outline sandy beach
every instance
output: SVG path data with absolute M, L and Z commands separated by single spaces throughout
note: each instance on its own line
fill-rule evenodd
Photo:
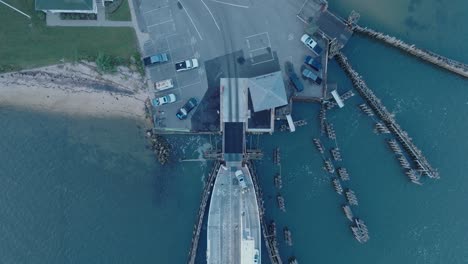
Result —
M 99 117 L 123 117 L 145 119 L 144 102 L 150 95 L 147 88 L 146 81 L 139 74 L 124 67 L 119 67 L 117 73 L 101 75 L 95 69 L 94 63 L 82 63 L 73 64 L 62 64 L 4 74 L 0 74 L 0 106 L 17 106 L 34 110 L 54 112 L 66 114 Z

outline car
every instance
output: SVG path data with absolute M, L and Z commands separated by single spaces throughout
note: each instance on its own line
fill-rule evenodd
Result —
M 160 106 L 166 104 L 172 103 L 176 101 L 176 98 L 175 94 L 172 93 L 158 98 L 154 98 L 152 101 L 153 106 Z
M 190 98 L 178 111 L 176 114 L 177 117 L 181 120 L 186 119 L 189 113 L 198 105 L 198 101 L 194 98 Z
M 301 38 L 301 42 L 302 42 L 311 50 L 318 55 L 319 55 L 322 53 L 322 49 L 314 39 L 307 34 L 304 34 Z
M 322 82 L 322 78 L 318 76 L 318 75 L 307 69 L 303 69 L 302 74 L 305 77 L 312 80 L 313 81 L 317 84 L 320 85 Z
M 160 54 L 151 55 L 153 56 L 145 57 L 143 60 L 143 62 L 145 66 L 150 66 L 155 64 L 167 62 L 168 61 L 168 57 L 167 53 L 158 53 Z
M 302 83 L 296 74 L 294 70 L 294 67 L 292 63 L 288 62 L 286 64 L 286 71 L 290 81 L 299 93 L 300 92 L 304 90 L 304 88 Z
M 237 170 L 235 173 L 235 175 L 239 183 L 239 184 L 243 190 L 247 189 L 247 186 L 245 182 L 244 176 L 241 170 Z
M 309 66 L 313 68 L 314 70 L 319 71 L 322 69 L 321 56 L 320 56 L 313 58 L 311 58 L 313 57 L 308 55 L 308 56 L 305 57 L 304 63 Z
M 160 81 L 154 83 L 154 86 L 156 90 L 160 91 L 172 88 L 174 87 L 174 84 L 172 79 L 168 79 Z
M 197 68 L 199 65 L 198 60 L 196 59 L 188 59 L 190 60 L 181 61 L 176 63 L 175 66 L 176 71 L 179 72 L 188 70 Z

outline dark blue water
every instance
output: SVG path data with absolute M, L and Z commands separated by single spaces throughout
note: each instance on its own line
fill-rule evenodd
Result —
M 183 263 L 186 259 L 199 198 L 205 166 L 195 163 L 187 163 L 181 167 L 176 157 L 167 167 L 158 167 L 151 152 L 147 148 L 143 130 L 139 128 L 140 124 L 132 120 L 81 119 L 2 108 L 0 123 L 0 169 L 0 263 L 149 263 Z M 172 141 L 180 147 L 179 154 L 197 158 L 196 146 L 204 140 L 187 136 L 184 140 Z

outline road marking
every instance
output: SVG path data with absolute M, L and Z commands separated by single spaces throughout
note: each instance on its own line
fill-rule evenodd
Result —
M 149 28 L 163 24 L 171 22 L 173 22 L 173 19 L 168 19 L 170 20 L 165 21 L 155 24 L 148 26 L 146 27 Z
M 143 12 L 143 15 L 147 14 L 154 11 L 164 8 L 169 8 L 169 5 L 165 5 L 167 6 L 163 6 L 156 8 L 155 8 L 151 10 Z
M 29 18 L 30 20 L 31 18 L 32 17 L 27 14 L 16 8 L 1 0 L 0 0 L 0 4 L 1 3 L 9 7 L 19 13 Z
M 209 8 L 203 0 L 200 1 L 204 4 L 204 5 L 210 14 L 215 24 L 219 31 L 220 31 L 220 28 L 210 9 Z
M 262 32 L 260 33 L 259 33 L 245 37 L 246 39 L 257 36 L 264 34 L 267 34 L 268 36 L 268 32 Z
M 183 6 L 182 1 L 183 0 L 179 0 L 180 5 L 181 4 L 183 9 L 187 15 L 196 31 L 197 32 L 200 39 L 200 40 L 204 40 L 203 39 L 199 31 L 198 30 L 198 29 L 193 21 L 192 17 L 189 14 L 185 7 Z
M 272 47 L 269 46 L 265 46 L 263 47 L 254 49 L 247 51 L 250 53 L 260 50 L 265 50 Z
M 217 0 L 212 0 L 210 1 L 214 2 L 227 5 L 241 8 L 249 8 L 249 6 L 239 5 L 225 2 Z

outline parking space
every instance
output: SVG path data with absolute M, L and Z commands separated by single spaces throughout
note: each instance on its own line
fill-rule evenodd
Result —
M 172 12 L 169 6 L 164 6 L 164 7 L 153 9 L 142 14 L 144 18 L 146 21 L 148 29 L 154 26 L 163 24 L 171 22 L 173 22 L 172 16 Z
M 262 32 L 257 34 L 256 34 L 245 37 L 245 42 L 247 53 L 252 64 L 253 65 L 274 61 L 274 56 L 272 52 L 271 45 L 270 37 L 268 32 Z
M 166 7 L 169 6 L 169 0 L 153 0 L 149 1 L 147 0 L 143 0 L 142 2 L 141 0 L 140 8 L 142 12 L 142 14 L 149 12 L 150 12 L 153 10 L 158 9 L 162 7 Z

